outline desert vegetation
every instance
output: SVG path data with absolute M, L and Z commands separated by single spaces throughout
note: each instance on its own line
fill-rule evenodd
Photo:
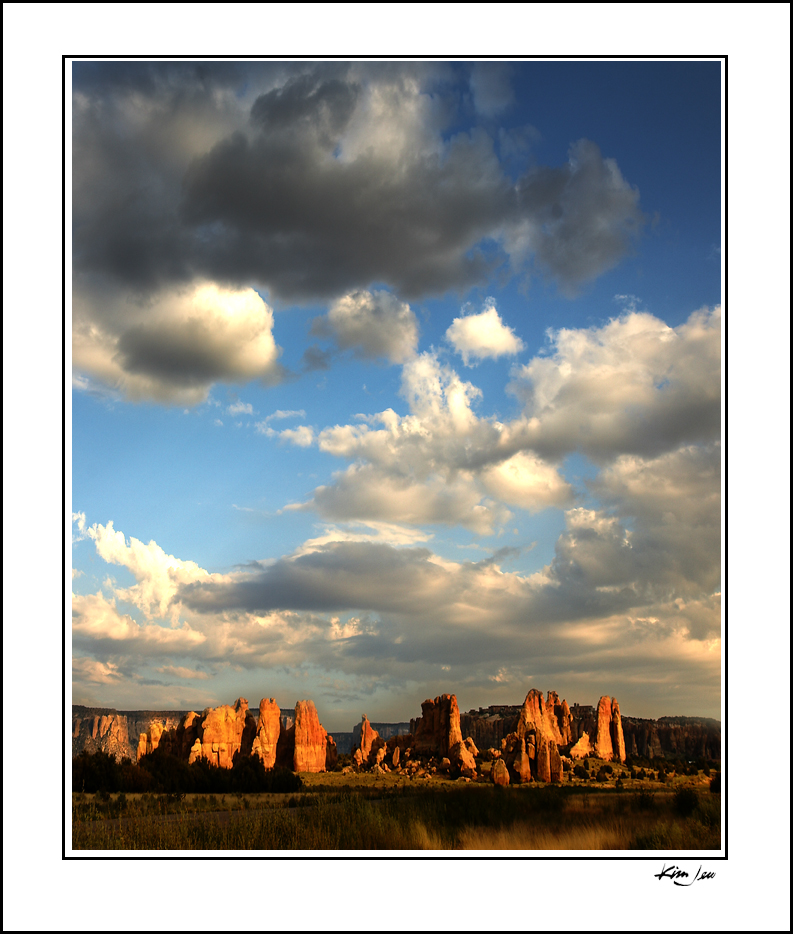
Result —
M 339 771 L 303 775 L 255 768 L 214 769 L 204 762 L 188 766 L 163 754 L 144 757 L 138 766 L 100 755 L 73 759 L 75 790 L 81 777 L 87 790 L 74 791 L 72 805 L 72 844 L 74 849 L 168 849 L 413 850 L 436 849 L 473 850 L 564 850 L 719 849 L 721 839 L 719 794 L 710 792 L 711 779 L 698 769 L 696 776 L 682 776 L 667 767 L 668 781 L 631 779 L 628 769 L 587 760 L 586 779 L 570 776 L 560 787 L 536 783 L 500 788 L 483 781 L 452 780 L 441 774 L 428 774 L 414 781 L 396 774 Z M 131 787 L 148 781 L 146 792 Z

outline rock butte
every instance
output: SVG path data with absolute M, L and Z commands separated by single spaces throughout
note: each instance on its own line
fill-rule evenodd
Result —
M 354 733 L 360 742 L 353 746 L 353 768 L 403 772 L 413 776 L 440 769 L 442 761 L 449 775 L 472 779 L 481 776 L 477 760 L 500 760 L 512 784 L 530 781 L 556 782 L 562 779 L 561 753 L 573 760 L 593 755 L 605 760 L 624 762 L 627 755 L 720 757 L 720 722 L 703 718 L 662 718 L 656 721 L 622 717 L 616 699 L 603 695 L 596 707 L 570 706 L 554 692 L 543 693 L 531 688 L 521 706 L 491 707 L 461 715 L 455 694 L 442 694 L 421 704 L 421 716 L 410 721 L 410 734 L 388 735 L 397 725 L 380 725 L 388 739 L 378 733 L 365 715 Z M 121 711 L 73 706 L 72 753 L 101 750 L 117 757 L 140 758 L 158 747 L 190 763 L 201 759 L 229 769 L 240 756 L 258 756 L 266 768 L 277 766 L 311 773 L 334 768 L 337 760 L 336 743 L 321 725 L 315 705 L 309 700 L 298 701 L 294 709 L 281 710 L 273 697 L 259 703 L 258 721 L 242 697 L 233 704 L 206 709 L 202 712 L 146 711 Z

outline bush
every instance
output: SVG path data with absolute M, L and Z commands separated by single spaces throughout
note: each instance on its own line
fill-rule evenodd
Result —
M 585 779 L 588 777 L 588 773 L 585 767 L 581 765 L 576 765 L 573 770 L 573 774 L 577 777 L 581 779 Z
M 600 782 L 604 782 L 608 781 L 609 775 L 605 767 L 601 767 L 598 771 L 596 777 L 596 781 Z
M 721 773 L 717 771 L 713 776 L 710 781 L 710 792 L 716 794 L 721 793 Z
M 101 751 L 91 754 L 85 750 L 72 760 L 72 785 L 73 791 L 83 793 L 116 792 L 120 790 L 119 775 L 120 769 L 113 756 Z

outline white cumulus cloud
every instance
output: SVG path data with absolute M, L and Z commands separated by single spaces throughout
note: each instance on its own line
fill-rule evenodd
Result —
M 514 355 L 523 350 L 525 346 L 520 338 L 515 335 L 513 329 L 504 324 L 493 303 L 479 314 L 468 315 L 456 318 L 446 332 L 446 338 L 462 357 L 465 364 L 469 366 L 469 360 L 474 359 L 496 358 L 507 355 Z

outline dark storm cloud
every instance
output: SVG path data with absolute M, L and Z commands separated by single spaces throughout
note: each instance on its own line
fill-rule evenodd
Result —
M 531 256 L 568 291 L 617 263 L 640 224 L 636 193 L 592 144 L 578 144 L 564 168 L 534 170 L 514 186 L 502 169 L 490 136 L 478 128 L 444 140 L 443 125 L 449 118 L 450 85 L 441 93 L 436 69 L 387 64 L 108 63 L 77 69 L 74 90 L 74 253 L 77 288 L 87 288 L 86 273 L 98 274 L 136 292 L 197 278 L 211 278 L 225 285 L 258 283 L 284 299 L 329 298 L 379 281 L 409 298 L 484 282 L 506 255 L 487 260 L 478 248 L 488 238 L 500 243 L 516 268 Z M 494 74 L 487 80 L 506 100 L 507 86 Z

